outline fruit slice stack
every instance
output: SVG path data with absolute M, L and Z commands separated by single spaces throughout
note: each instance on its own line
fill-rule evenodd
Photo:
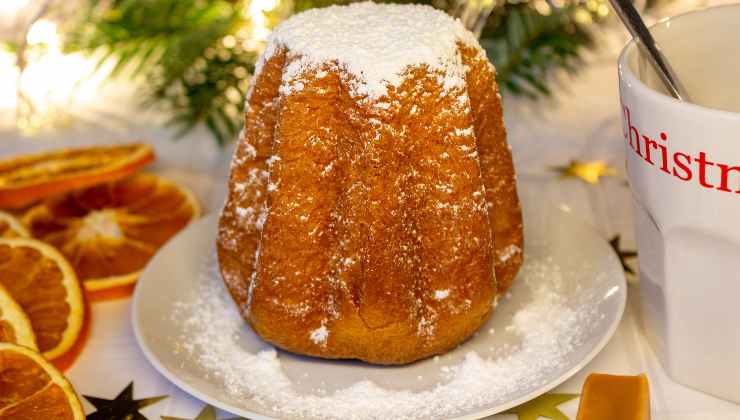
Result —
M 147 263 L 161 246 L 200 214 L 199 204 L 188 190 L 159 176 L 140 173 L 141 168 L 155 159 L 153 149 L 147 144 L 136 143 L 116 146 L 100 146 L 78 149 L 69 149 L 18 157 L 0 162 L 0 208 L 17 213 L 21 223 L 7 213 L 0 212 L 0 237 L 33 237 L 57 248 L 72 266 L 89 298 L 93 300 L 130 295 L 136 280 Z
M 58 370 L 69 367 L 81 351 L 89 329 L 90 313 L 86 299 L 128 296 L 142 270 L 160 247 L 200 214 L 199 204 L 188 190 L 159 176 L 140 173 L 143 167 L 154 160 L 154 151 L 148 144 L 135 144 L 70 149 L 11 158 L 0 162 L 0 226 L 0 419 L 83 419 L 84 415 L 74 390 Z

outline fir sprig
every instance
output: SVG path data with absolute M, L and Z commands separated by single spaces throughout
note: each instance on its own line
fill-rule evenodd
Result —
M 90 0 L 80 19 L 84 23 L 68 33 L 66 47 L 70 51 L 97 52 L 101 64 L 109 60 L 114 62 L 112 76 L 124 75 L 133 78 L 142 78 L 146 92 L 144 103 L 164 105 L 172 115 L 171 123 L 178 127 L 178 138 L 199 123 L 205 123 L 215 138 L 221 143 L 233 138 L 237 131 L 248 79 L 253 70 L 257 55 L 241 46 L 234 35 L 239 29 L 247 26 L 248 22 L 243 13 L 243 3 L 220 0 L 115 0 L 108 2 Z
M 233 139 L 241 124 L 241 114 L 249 77 L 253 71 L 257 56 L 245 42 L 244 33 L 248 34 L 251 23 L 245 12 L 246 0 L 85 0 L 78 22 L 66 36 L 66 48 L 71 51 L 97 52 L 101 62 L 113 61 L 113 75 L 142 79 L 145 91 L 144 104 L 164 107 L 171 116 L 170 122 L 178 128 L 176 136 L 184 135 L 197 124 L 204 123 L 219 144 Z M 499 84 L 510 92 L 531 97 L 550 94 L 549 77 L 556 68 L 575 72 L 582 50 L 594 44 L 589 27 L 575 19 L 575 12 L 587 13 L 583 7 L 575 3 L 559 8 L 552 6 L 550 14 L 541 14 L 528 3 L 505 3 L 494 10 L 481 34 L 481 43 L 496 66 Z M 293 0 L 295 12 L 317 7 L 348 3 L 353 0 Z M 454 2 L 443 0 L 420 0 L 435 7 L 448 8 Z M 419 0 L 379 0 L 385 2 L 418 3 Z
M 552 8 L 550 14 L 544 15 L 525 4 L 513 4 L 503 8 L 490 18 L 481 35 L 480 41 L 497 69 L 497 81 L 511 93 L 535 98 L 540 95 L 551 95 L 551 90 L 548 86 L 548 76 L 558 68 L 572 73 L 579 69 L 577 65 L 583 49 L 593 47 L 594 41 L 590 28 L 578 22 L 573 15 L 578 12 L 587 13 L 583 7 L 573 5 L 562 8 Z

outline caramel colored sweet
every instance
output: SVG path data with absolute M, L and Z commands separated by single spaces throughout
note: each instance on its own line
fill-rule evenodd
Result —
M 621 376 L 602 374 L 590 374 L 584 385 L 577 416 L 577 420 L 650 420 L 650 405 L 649 386 L 647 377 L 643 374 L 635 376 Z
M 380 364 L 403 364 L 451 350 L 477 330 L 490 314 L 494 298 L 510 286 L 522 262 L 522 222 L 511 155 L 507 142 L 494 70 L 477 43 L 466 38 L 451 44 L 455 68 L 422 64 L 406 66 L 397 84 L 389 83 L 380 94 L 371 82 L 365 84 L 337 59 L 304 66 L 294 77 L 291 73 L 306 60 L 307 51 L 294 51 L 274 38 L 257 72 L 248 98 L 245 127 L 232 163 L 228 198 L 219 221 L 218 256 L 223 279 L 245 319 L 260 337 L 288 351 L 320 357 L 357 359 Z M 326 13 L 384 13 L 395 16 L 409 12 L 418 20 L 427 15 L 460 25 L 438 12 L 419 6 L 380 6 L 364 3 L 345 8 L 328 8 Z

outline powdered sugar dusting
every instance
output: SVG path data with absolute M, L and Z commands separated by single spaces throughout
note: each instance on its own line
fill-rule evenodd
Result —
M 397 86 L 402 82 L 403 72 L 410 66 L 427 65 L 431 71 L 441 70 L 441 83 L 447 91 L 464 86 L 464 70 L 457 47 L 458 42 L 480 49 L 477 39 L 460 22 L 443 12 L 428 6 L 416 5 L 375 4 L 371 2 L 362 2 L 343 6 L 334 6 L 310 10 L 296 15 L 282 23 L 272 32 L 265 52 L 257 64 L 256 75 L 270 57 L 282 47 L 287 47 L 292 61 L 286 66 L 280 90 L 282 94 L 303 90 L 303 84 L 299 79 L 300 75 L 308 70 L 321 71 L 320 66 L 334 61 L 357 81 L 352 86 L 356 95 L 377 99 L 386 94 L 388 85 Z M 387 107 L 391 104 L 379 102 L 379 107 Z
M 309 336 L 312 341 L 316 344 L 321 345 L 325 344 L 327 339 L 329 335 L 329 332 L 325 325 L 322 324 L 320 327 L 310 332 Z
M 490 326 L 485 326 L 482 334 L 451 353 L 412 365 L 412 369 L 423 364 L 438 370 L 439 380 L 436 385 L 423 389 L 391 389 L 380 386 L 363 374 L 354 382 L 330 391 L 324 388 L 305 390 L 298 384 L 306 374 L 290 374 L 285 358 L 293 359 L 257 339 L 246 327 L 218 278 L 213 256 L 204 268 L 195 300 L 187 304 L 178 302 L 172 320 L 183 324 L 183 331 L 189 331 L 178 340 L 206 374 L 222 383 L 232 397 L 257 403 L 266 414 L 282 417 L 316 419 L 437 419 L 468 413 L 482 406 L 498 403 L 509 395 L 545 383 L 552 374 L 568 368 L 566 361 L 570 352 L 580 345 L 585 334 L 595 327 L 598 315 L 594 305 L 579 305 L 565 300 L 568 295 L 590 301 L 594 293 L 581 290 L 569 294 L 562 292 L 568 287 L 557 264 L 547 257 L 541 258 L 534 256 L 522 267 L 522 275 L 514 287 L 514 296 L 528 296 L 510 311 L 505 308 L 511 298 L 506 296 L 492 317 L 502 317 L 495 330 Z M 310 333 L 311 339 L 319 345 L 328 339 L 330 332 L 323 323 Z M 479 342 L 501 334 L 512 336 L 503 345 L 489 349 Z M 314 359 L 300 362 L 320 367 L 312 373 L 338 368 L 335 362 Z M 403 375 L 404 368 L 378 368 L 383 375 Z M 443 296 L 447 290 L 435 290 L 435 296 Z
M 438 300 L 442 300 L 448 297 L 450 293 L 449 289 L 445 289 L 443 290 L 436 290 L 434 296 L 435 299 Z
M 516 245 L 512 244 L 498 251 L 498 258 L 500 262 L 506 262 L 514 256 L 521 253 L 523 251 Z

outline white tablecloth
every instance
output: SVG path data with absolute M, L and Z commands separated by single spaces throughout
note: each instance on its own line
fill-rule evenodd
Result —
M 614 29 L 605 35 L 598 54 L 587 59 L 589 63 L 576 77 L 560 76 L 555 83 L 559 86 L 553 98 L 534 101 L 505 97 L 506 119 L 519 177 L 542 185 L 542 193 L 554 203 L 570 208 L 572 212 L 599 230 L 605 239 L 621 234 L 623 249 L 635 249 L 629 191 L 622 176 L 604 179 L 599 185 L 588 185 L 576 179 L 560 179 L 550 167 L 567 164 L 571 160 L 605 160 L 623 174 L 623 146 L 619 114 L 616 63 L 616 53 L 627 37 Z M 71 145 L 106 143 L 136 139 L 151 141 L 157 149 L 159 160 L 152 169 L 194 189 L 206 212 L 217 211 L 222 203 L 231 148 L 219 149 L 201 127 L 178 142 L 171 141 L 172 131 L 164 128 L 156 115 L 120 105 L 120 95 L 131 95 L 132 88 L 108 87 L 100 91 L 100 100 L 94 105 L 71 109 L 77 117 L 69 127 L 45 131 L 33 137 L 22 137 L 13 127 L 13 115 L 10 109 L 0 109 L 0 158 L 18 153 Z M 144 357 L 135 341 L 130 320 L 130 299 L 94 303 L 91 336 L 81 356 L 67 374 L 80 394 L 113 398 L 133 379 L 136 399 L 167 394 L 169 398 L 143 409 L 142 413 L 152 420 L 164 415 L 192 418 L 203 408 L 203 403 L 181 391 L 157 373 Z M 553 391 L 578 393 L 586 376 L 593 372 L 620 374 L 648 373 L 651 385 L 653 418 L 657 420 L 740 419 L 740 406 L 707 395 L 674 383 L 667 377 L 644 338 L 640 323 L 639 293 L 635 278 L 630 283 L 627 309 L 616 333 L 605 349 L 580 372 Z M 566 414 L 575 419 L 578 399 L 560 406 Z M 506 419 L 514 416 L 501 415 L 494 418 Z M 88 412 L 94 408 L 85 401 Z

